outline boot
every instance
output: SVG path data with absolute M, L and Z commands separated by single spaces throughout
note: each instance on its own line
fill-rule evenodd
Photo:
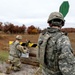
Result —
M 11 73 L 11 69 L 9 68 L 7 68 L 6 73 L 6 74 L 10 74 Z
M 21 70 L 19 67 L 18 67 L 14 67 L 14 70 L 12 71 L 17 72 Z

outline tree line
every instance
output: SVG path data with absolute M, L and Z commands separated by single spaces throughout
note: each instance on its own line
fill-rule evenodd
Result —
M 75 28 L 62 28 L 63 33 L 64 32 L 71 33 L 75 33 Z
M 28 27 L 25 27 L 27 26 L 23 24 L 22 26 L 12 24 L 12 23 L 7 22 L 3 24 L 4 23 L 0 22 L 0 31 L 3 31 L 5 33 L 15 34 L 19 33 L 23 33 L 24 35 L 24 33 L 33 34 L 37 34 L 41 32 L 41 30 L 38 26 L 38 28 L 33 25 L 32 25 Z
M 44 30 L 46 29 L 41 30 L 39 27 L 38 28 L 33 25 L 28 26 L 30 27 L 25 27 L 27 26 L 23 24 L 22 26 L 12 24 L 12 23 L 7 22 L 3 24 L 4 23 L 0 22 L 0 31 L 3 31 L 5 33 L 15 34 L 20 33 L 25 34 L 23 33 L 34 34 L 38 34 Z M 75 28 L 62 28 L 63 33 L 64 32 L 71 33 L 75 32 Z

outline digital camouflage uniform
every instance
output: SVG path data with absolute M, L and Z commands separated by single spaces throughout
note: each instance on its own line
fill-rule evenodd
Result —
M 11 70 L 18 71 L 21 69 L 21 63 L 20 58 L 22 54 L 22 53 L 26 53 L 28 50 L 28 48 L 26 47 L 21 46 L 19 40 L 17 40 L 13 42 L 10 46 L 9 58 L 8 59 L 9 63 L 10 63 L 7 69 L 6 73 L 10 73 Z
M 56 28 L 53 28 L 52 27 L 45 29 L 40 35 L 38 41 L 38 57 L 37 55 L 38 59 L 38 60 L 41 66 L 42 70 L 42 75 L 75 75 L 75 57 L 74 57 L 72 49 L 69 38 L 68 39 L 68 35 L 67 37 L 63 32 L 62 33 L 60 29 Z
M 51 43 L 49 39 L 48 42 L 48 43 L 46 47 L 45 55 L 44 59 L 47 66 L 43 66 L 43 71 L 44 69 L 43 74 L 45 71 L 46 75 L 74 75 L 75 75 L 75 58 L 72 52 L 71 44 L 70 43 L 69 38 L 65 35 L 64 34 L 63 32 L 62 34 L 58 39 L 56 43 L 58 45 L 56 45 L 58 50 L 61 51 L 58 53 L 60 53 L 57 59 L 58 59 L 56 63 L 57 63 L 56 67 L 57 66 L 59 67 L 55 69 L 57 69 L 56 71 L 52 70 L 53 69 L 55 68 L 50 68 L 51 66 L 51 61 L 50 63 L 51 59 L 49 58 L 52 58 L 48 55 L 50 55 L 50 43 Z M 57 33 L 56 32 L 60 33 L 62 32 L 58 32 L 59 30 L 54 28 L 50 28 L 49 30 L 49 34 L 51 32 L 52 35 L 57 36 Z M 40 40 L 40 39 L 39 38 L 39 40 Z M 42 61 L 42 60 L 41 59 L 41 61 Z M 50 71 L 51 71 L 51 72 L 50 73 Z M 59 71 L 59 74 L 58 73 Z

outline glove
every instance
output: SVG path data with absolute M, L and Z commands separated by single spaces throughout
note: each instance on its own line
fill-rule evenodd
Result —
M 27 53 L 28 51 L 27 50 L 23 50 L 23 53 Z
M 11 61 L 9 60 L 8 59 L 6 63 L 8 64 L 11 64 Z
M 27 47 L 23 47 L 23 53 L 28 53 L 29 52 Z

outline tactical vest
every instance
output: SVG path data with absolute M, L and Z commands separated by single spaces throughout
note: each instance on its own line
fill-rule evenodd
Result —
M 16 46 L 20 44 L 17 42 L 13 42 L 10 46 L 10 53 L 9 53 L 11 57 L 15 58 L 13 57 L 18 58 L 21 56 L 21 52 L 18 50 L 17 50 Z
M 46 31 L 40 34 L 38 41 L 38 57 L 37 55 L 39 63 L 43 66 L 47 67 L 52 70 L 58 70 L 58 56 L 60 55 L 61 51 L 62 50 L 57 50 L 57 41 L 63 34 L 63 33 L 59 31 L 54 34 L 49 32 L 49 31 L 46 30 Z M 47 64 L 46 58 L 47 54 L 46 56 L 47 49 L 47 45 L 50 45 L 49 46 L 49 60 L 50 64 L 48 67 Z M 50 43 L 48 44 L 48 40 Z

